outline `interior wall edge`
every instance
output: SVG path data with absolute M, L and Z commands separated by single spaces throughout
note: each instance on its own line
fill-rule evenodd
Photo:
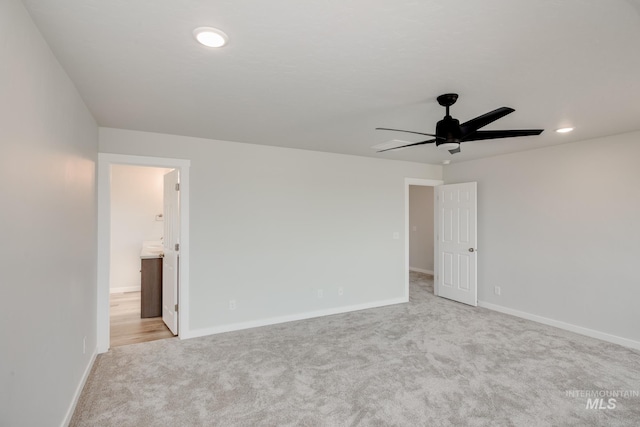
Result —
M 77 387 L 64 419 L 60 426 L 65 427 L 69 426 L 74 413 L 78 402 L 82 392 L 92 370 L 98 355 L 98 349 L 96 346 L 93 350 L 92 354 L 80 380 Z
M 193 329 L 185 332 L 180 338 L 183 339 L 188 339 L 254 328 L 273 325 L 290 322 L 316 318 L 338 314 L 348 313 L 363 310 L 388 306 L 398 304 L 408 303 L 408 298 L 402 297 L 381 301 L 376 301 L 367 303 L 306 312 L 291 315 L 279 316 L 259 320 L 230 324 L 198 329 Z
M 597 339 L 637 350 L 640 350 L 640 341 L 633 340 L 592 329 L 533 314 L 494 304 L 479 300 L 477 306 L 494 311 L 554 327 L 571 332 Z

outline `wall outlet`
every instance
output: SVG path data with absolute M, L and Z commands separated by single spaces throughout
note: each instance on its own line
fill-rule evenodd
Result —
M 86 337 L 87 336 L 83 337 L 83 354 L 86 354 Z
M 339 287 L 338 290 L 338 295 L 341 296 L 344 294 L 344 290 L 343 287 Z
M 319 298 L 323 298 L 323 291 L 322 289 L 318 289 L 317 292 L 317 297 Z
M 229 301 L 229 310 L 236 310 L 237 306 L 236 305 L 236 301 L 237 300 L 233 299 Z
M 499 296 L 500 294 L 501 296 L 501 287 L 499 286 L 494 286 L 494 294 Z

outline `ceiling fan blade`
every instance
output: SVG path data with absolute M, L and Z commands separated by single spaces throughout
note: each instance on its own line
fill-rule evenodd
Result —
M 434 134 L 426 133 L 423 133 L 411 131 L 397 129 L 385 128 L 376 128 L 374 129 L 378 130 L 397 131 L 402 132 L 415 134 L 429 136 L 434 137 L 438 137 Z
M 467 141 L 482 140 L 504 138 L 540 135 L 543 131 L 543 129 L 530 129 L 528 130 L 505 130 L 483 131 L 477 131 L 467 135 L 462 138 L 462 141 Z
M 455 154 L 460 152 L 461 150 L 459 145 L 457 148 L 451 150 L 447 150 L 452 154 Z
M 514 109 L 507 107 L 500 107 L 500 108 L 484 114 L 461 124 L 462 136 L 467 135 L 511 113 L 515 111 Z
M 413 143 L 401 146 L 395 147 L 390 148 L 378 151 L 378 153 L 379 153 L 392 150 L 414 146 L 432 143 L 436 141 L 436 139 L 432 139 L 424 141 L 415 143 Z

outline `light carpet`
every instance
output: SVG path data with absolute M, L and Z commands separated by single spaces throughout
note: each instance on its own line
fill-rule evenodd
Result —
M 632 394 L 640 389 L 640 352 L 503 314 L 434 297 L 431 276 L 411 272 L 410 303 L 187 340 L 171 339 L 116 348 L 98 357 L 77 406 L 71 426 L 640 426 L 640 398 Z M 588 409 L 591 393 L 605 393 L 604 403 Z M 615 408 L 605 409 L 613 392 L 632 392 L 614 399 Z

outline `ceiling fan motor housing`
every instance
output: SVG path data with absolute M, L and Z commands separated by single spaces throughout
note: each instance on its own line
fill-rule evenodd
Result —
M 455 119 L 450 116 L 445 116 L 445 118 L 437 123 L 436 128 L 436 134 L 438 138 L 436 141 L 436 145 L 438 146 L 442 144 L 453 143 L 460 143 L 461 137 L 461 129 L 460 125 L 459 120 Z

